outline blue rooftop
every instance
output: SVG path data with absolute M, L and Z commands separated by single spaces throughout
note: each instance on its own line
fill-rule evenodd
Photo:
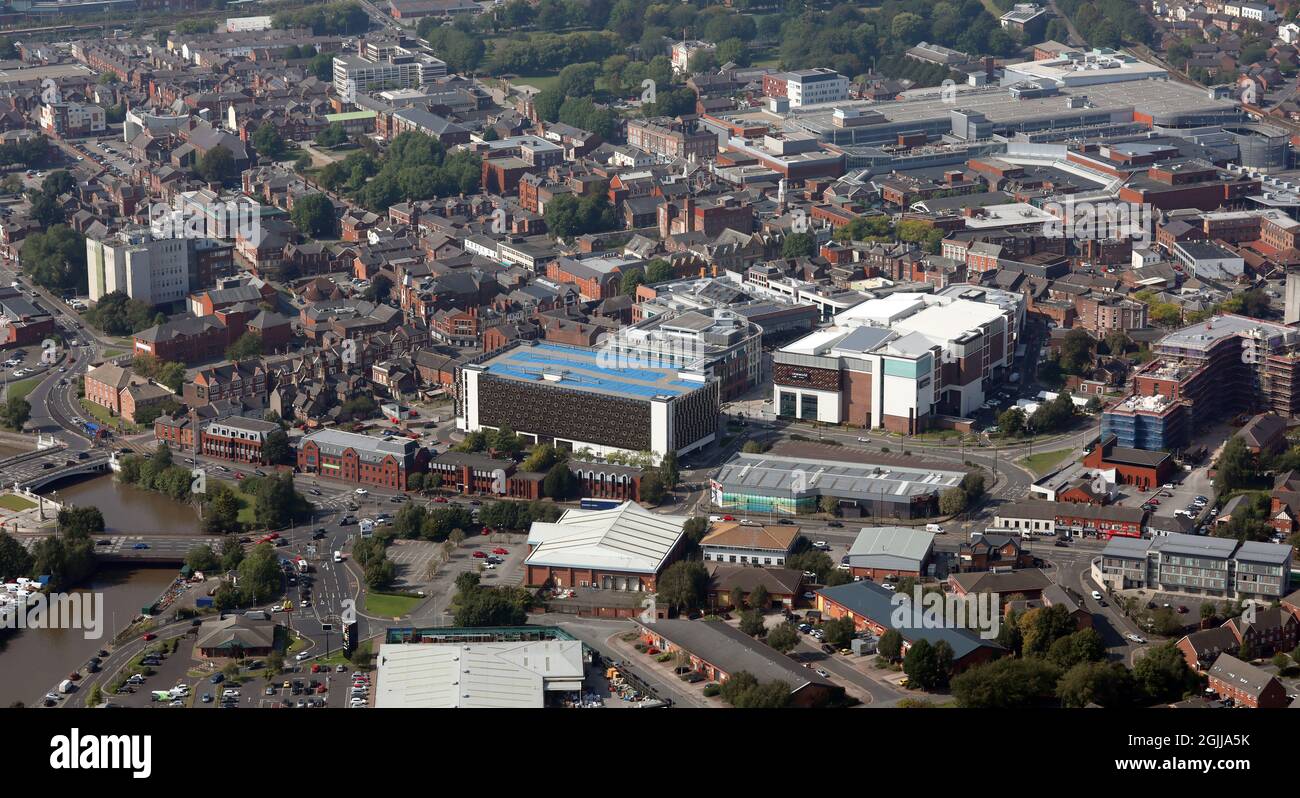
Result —
M 543 343 L 530 344 L 524 343 L 482 363 L 487 373 L 499 377 L 531 382 L 544 382 L 558 387 L 645 399 L 661 395 L 679 396 L 703 387 L 704 383 L 679 378 L 679 369 L 637 364 L 625 365 L 623 359 L 611 352 Z
M 933 644 L 941 640 L 947 641 L 954 651 L 954 658 L 959 659 L 982 647 L 987 647 L 1002 650 L 1001 646 L 994 641 L 981 638 L 976 632 L 962 628 L 919 628 L 908 625 L 896 626 L 892 623 L 894 592 L 872 582 L 864 580 L 818 590 L 821 595 L 859 616 L 870 619 L 883 627 L 896 629 L 909 645 L 922 638 Z M 907 615 L 912 613 L 908 608 Z

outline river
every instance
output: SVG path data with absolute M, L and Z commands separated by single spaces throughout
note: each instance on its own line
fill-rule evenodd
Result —
M 192 506 L 177 502 L 164 495 L 119 482 L 113 475 L 101 475 L 57 484 L 43 494 L 62 504 L 70 503 L 77 506 L 94 506 L 100 509 L 104 517 L 107 530 L 111 532 L 143 534 L 201 534 L 197 513 Z
M 8 634 L 0 645 L 0 704 L 0 708 L 20 700 L 31 707 L 69 673 L 81 667 L 145 606 L 156 600 L 177 575 L 177 566 L 139 567 L 113 565 L 101 567 L 88 583 L 73 589 L 77 592 L 104 592 L 104 639 L 85 640 L 82 630 L 25 630 Z M 192 507 L 174 501 L 160 494 L 120 483 L 110 474 L 57 484 L 44 494 L 61 503 L 98 507 L 104 515 L 106 526 L 110 532 L 149 534 L 201 534 L 197 514 Z
M 144 567 L 108 566 L 100 568 L 87 584 L 77 587 L 74 592 L 86 593 L 100 591 L 104 594 L 104 634 L 102 640 L 86 640 L 81 629 L 54 629 L 24 630 L 8 633 L 0 644 L 0 672 L 5 675 L 0 681 L 0 708 L 19 700 L 30 706 L 38 706 L 40 697 L 73 671 L 79 669 L 100 648 L 106 645 L 129 620 L 139 614 L 140 608 L 154 601 L 174 579 L 177 573 L 174 567 Z

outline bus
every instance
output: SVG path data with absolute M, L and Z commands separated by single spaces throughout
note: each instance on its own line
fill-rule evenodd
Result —
M 580 509 L 601 510 L 614 509 L 622 505 L 624 502 L 614 500 L 589 499 L 585 498 L 580 500 Z

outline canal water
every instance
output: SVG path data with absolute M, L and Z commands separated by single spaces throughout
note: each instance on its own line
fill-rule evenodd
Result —
M 73 589 L 77 592 L 102 592 L 104 596 L 104 639 L 86 640 L 82 630 L 25 630 L 3 634 L 0 646 L 0 708 L 20 700 L 29 706 L 38 706 L 40 697 L 106 645 L 142 608 L 156 600 L 177 575 L 178 566 L 137 567 L 122 565 L 102 566 L 88 582 Z M 175 502 L 166 496 L 119 483 L 111 474 L 58 483 L 43 494 L 61 503 L 100 508 L 109 532 L 123 534 L 202 534 L 197 514 L 191 506 Z

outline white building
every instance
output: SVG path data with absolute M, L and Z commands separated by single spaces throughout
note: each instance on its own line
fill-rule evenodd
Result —
M 671 62 L 675 74 L 686 75 L 690 74 L 689 64 L 691 59 L 699 52 L 716 52 L 716 45 L 711 43 L 697 40 L 686 40 L 674 44 L 671 50 Z
M 380 708 L 544 708 L 554 699 L 580 697 L 584 678 L 583 643 L 577 640 L 552 640 L 546 641 L 400 644 L 383 644 L 377 654 L 378 670 L 375 681 L 375 707 Z
M 823 68 L 815 68 L 786 73 L 787 95 L 791 108 L 823 103 L 839 102 L 848 99 L 848 78 L 831 69 Z
M 355 102 L 357 97 L 378 89 L 410 89 L 430 84 L 447 75 L 447 66 L 445 62 L 431 56 L 406 50 L 402 48 L 394 48 L 382 57 L 374 58 L 355 55 L 335 56 L 333 60 L 333 83 L 335 92 L 346 101 Z
M 1277 15 L 1272 8 L 1266 5 L 1258 3 L 1243 3 L 1240 7 L 1240 14 L 1241 18 L 1266 23 L 1271 23 L 1277 20 Z
M 86 237 L 86 249 L 90 300 L 95 301 L 114 291 L 122 291 L 132 298 L 151 305 L 160 305 L 184 300 L 189 293 L 191 248 L 188 239 L 155 239 L 145 230 L 130 230 L 117 233 L 101 241 Z
M 927 418 L 936 415 L 969 416 L 986 401 L 985 391 L 1010 370 L 1024 316 L 1024 299 L 1018 295 L 994 289 L 957 285 L 936 294 L 899 293 L 863 302 L 836 315 L 834 326 L 822 328 L 776 351 L 773 358 L 773 404 L 778 415 L 837 424 L 846 423 L 913 434 L 925 428 Z

